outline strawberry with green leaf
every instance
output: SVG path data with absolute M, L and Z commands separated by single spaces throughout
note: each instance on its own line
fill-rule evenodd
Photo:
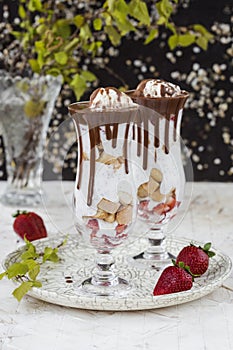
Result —
M 211 243 L 207 243 L 203 246 L 205 247 L 197 246 L 190 244 L 189 246 L 185 246 L 179 253 L 176 259 L 176 264 L 178 264 L 182 262 L 187 266 L 189 266 L 191 273 L 195 275 L 200 275 L 204 274 L 207 270 L 209 265 L 209 258 L 212 258 L 215 254 L 214 252 L 210 250 L 211 246 Z
M 174 293 L 185 291 L 191 289 L 193 285 L 193 277 L 190 273 L 188 268 L 183 265 L 185 264 L 182 263 L 178 265 L 169 266 L 164 269 L 157 282 L 155 286 L 153 291 L 153 295 L 155 296 Z

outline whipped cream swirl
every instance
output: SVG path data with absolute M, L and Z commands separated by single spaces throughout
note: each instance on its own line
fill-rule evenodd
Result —
M 132 107 L 136 106 L 136 105 L 129 96 L 128 96 L 124 93 L 113 87 L 109 87 L 103 88 L 102 87 L 97 89 L 91 94 L 89 107 L 98 111 L 109 110 L 115 110 Z
M 144 80 L 138 85 L 137 90 L 145 97 L 155 98 L 162 97 L 174 97 L 182 95 L 182 92 L 179 86 L 172 83 L 157 79 L 150 79 L 148 80 Z

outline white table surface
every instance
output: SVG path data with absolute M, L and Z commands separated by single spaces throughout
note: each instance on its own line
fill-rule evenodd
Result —
M 184 304 L 146 311 L 116 312 L 91 311 L 76 309 L 50 304 L 33 298 L 26 295 L 19 304 L 11 294 L 14 287 L 12 282 L 6 279 L 0 281 L 0 350 L 71 350 L 75 349 L 86 350 L 106 350 L 136 349 L 192 350 L 229 350 L 233 349 L 233 272 L 230 278 L 225 281 L 223 286 L 203 298 Z M 214 247 L 233 258 L 233 183 L 194 183 L 190 206 L 183 220 L 174 231 L 178 237 L 184 237 L 205 242 L 211 241 Z M 73 187 L 73 182 L 47 182 L 43 184 L 47 194 L 46 205 L 33 210 L 42 215 L 50 235 L 66 232 L 74 233 L 70 200 Z M 12 229 L 13 219 L 11 215 L 15 210 L 23 208 L 6 207 L 0 204 L 0 260 L 4 259 L 6 255 L 17 248 L 22 244 Z M 0 182 L 0 193 L 5 188 L 5 182 Z

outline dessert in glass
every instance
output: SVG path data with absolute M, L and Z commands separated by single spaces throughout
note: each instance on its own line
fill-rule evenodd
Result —
M 90 102 L 73 103 L 69 107 L 69 112 L 74 122 L 77 134 L 78 150 L 78 161 L 74 200 L 75 226 L 87 245 L 96 248 L 96 266 L 91 277 L 82 282 L 78 287 L 78 292 L 93 295 L 107 296 L 111 295 L 124 296 L 130 289 L 130 283 L 116 274 L 113 269 L 114 259 L 111 252 L 129 238 L 137 213 L 137 198 L 133 180 L 129 156 L 130 126 L 138 107 L 128 96 L 114 88 L 109 87 L 96 89 L 90 97 Z
M 136 89 L 127 93 L 132 99 L 136 103 L 147 108 L 140 110 L 134 123 L 133 130 L 132 158 L 136 159 L 133 166 L 134 176 L 134 180 L 137 188 L 138 206 L 138 219 L 145 223 L 148 241 L 148 247 L 134 258 L 146 261 L 161 262 L 161 263 L 169 261 L 171 256 L 166 249 L 166 237 L 167 227 L 171 219 L 176 215 L 184 195 L 185 181 L 185 176 L 182 162 L 180 144 L 180 130 L 182 114 L 184 105 L 188 97 L 188 93 L 182 90 L 176 85 L 161 80 L 149 79 L 141 82 Z

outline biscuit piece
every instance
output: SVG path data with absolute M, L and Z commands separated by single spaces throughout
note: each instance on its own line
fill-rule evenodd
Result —
M 156 168 L 152 168 L 150 174 L 150 175 L 156 182 L 161 183 L 163 179 L 163 175 L 161 171 L 160 170 Z
M 116 216 L 116 220 L 118 224 L 123 225 L 128 225 L 132 220 L 133 209 L 131 205 L 128 205 L 118 212 L 117 212 Z
M 104 198 L 103 197 L 97 205 L 98 209 L 102 209 L 101 210 L 110 214 L 115 214 L 119 208 L 121 204 L 118 202 L 116 203 Z

